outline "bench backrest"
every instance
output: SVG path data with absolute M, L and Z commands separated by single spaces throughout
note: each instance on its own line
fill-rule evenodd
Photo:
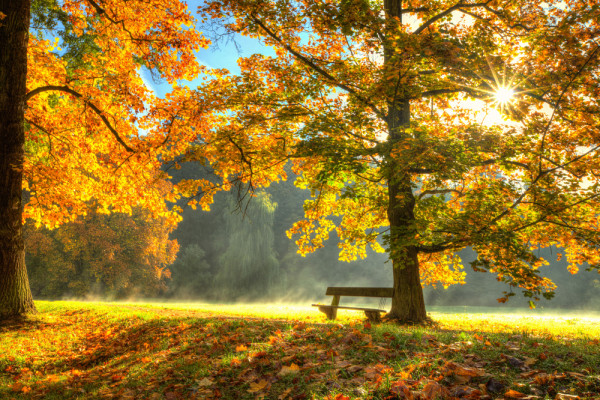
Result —
M 326 295 L 352 296 L 361 297 L 370 297 L 391 298 L 393 297 L 394 289 L 385 287 L 327 287 Z

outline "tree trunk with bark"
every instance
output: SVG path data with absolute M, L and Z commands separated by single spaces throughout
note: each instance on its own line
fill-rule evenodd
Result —
M 390 229 L 389 251 L 393 266 L 394 294 L 392 301 L 392 307 L 386 318 L 406 322 L 419 323 L 425 321 L 427 318 L 419 270 L 418 251 L 413 243 L 416 233 L 415 218 L 414 214 L 415 198 L 412 191 L 411 177 L 406 168 L 390 158 L 387 165 L 388 171 L 388 208 L 387 212 Z M 402 102 L 400 106 L 391 106 L 389 110 L 389 133 L 388 139 L 391 145 L 402 141 L 404 135 L 404 128 L 408 126 L 410 119 L 410 105 L 408 100 Z
M 390 157 L 388 157 L 387 165 L 388 203 L 387 211 L 390 228 L 389 252 L 393 265 L 394 295 L 392 299 L 392 308 L 385 318 L 396 320 L 400 322 L 421 323 L 427 319 L 422 286 L 420 279 L 418 252 L 414 244 L 414 240 L 416 233 L 415 218 L 414 214 L 415 200 L 412 189 L 411 176 L 405 167 Z M 405 130 L 410 126 L 410 101 L 402 97 L 402 90 L 393 89 L 388 106 L 388 142 L 391 148 L 407 138 Z M 401 24 L 402 16 L 402 0 L 385 0 L 384 4 L 387 20 L 398 19 Z M 385 47 L 384 52 L 384 63 L 392 63 L 393 49 Z
M 30 6 L 30 0 L 0 0 L 0 12 L 5 16 L 0 22 L 0 320 L 36 311 L 34 305 L 26 272 L 22 220 L 23 207 L 22 198 L 23 165 L 24 157 L 24 119 L 27 67 L 27 53 Z

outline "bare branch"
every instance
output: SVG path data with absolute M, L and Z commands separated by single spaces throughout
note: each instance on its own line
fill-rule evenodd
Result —
M 426 190 L 420 193 L 418 197 L 418 199 L 420 199 L 427 195 L 442 194 L 452 193 L 456 193 L 462 196 L 464 193 L 460 191 L 455 189 L 434 189 L 430 190 Z

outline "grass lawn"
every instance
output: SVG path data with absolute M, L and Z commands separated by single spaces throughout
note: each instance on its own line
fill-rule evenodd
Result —
M 436 323 L 433 327 L 411 327 L 388 324 L 371 325 L 357 312 L 341 311 L 337 321 L 329 322 L 315 308 L 278 305 L 210 305 L 206 304 L 49 302 L 35 302 L 40 313 L 24 321 L 0 325 L 0 399 L 92 399 L 96 398 L 143 399 L 349 399 L 600 399 L 600 319 L 571 317 L 566 314 L 559 317 L 510 314 L 432 312 L 431 316 Z

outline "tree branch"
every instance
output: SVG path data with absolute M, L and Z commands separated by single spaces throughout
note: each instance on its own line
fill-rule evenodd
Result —
M 489 0 L 488 1 L 481 3 L 467 4 L 469 3 L 458 3 L 444 11 L 436 15 L 425 22 L 416 30 L 412 33 L 415 35 L 418 35 L 430 26 L 440 19 L 450 14 L 454 11 L 458 10 L 462 8 L 469 8 L 486 7 L 489 2 Z
M 489 159 L 491 160 L 486 160 L 481 163 L 480 165 L 488 165 L 495 164 L 499 162 L 502 162 L 506 164 L 509 164 L 521 167 L 527 170 L 529 170 L 529 166 L 526 164 L 514 161 L 499 159 Z
M 591 53 L 586 60 L 576 72 L 575 74 L 564 87 L 555 103 L 554 104 L 552 113 L 544 130 L 542 137 L 542 142 L 540 146 L 540 154 L 543 154 L 545 145 L 545 140 L 557 111 L 559 105 L 566 93 L 569 87 L 572 85 L 576 78 L 580 77 L 583 72 L 585 68 L 591 61 L 594 57 L 600 48 L 599 44 Z M 542 171 L 542 159 L 540 156 L 539 168 L 540 174 Z
M 372 103 L 366 98 L 362 96 L 348 85 L 338 82 L 336 78 L 319 66 L 297 51 L 287 44 L 271 30 L 260 20 L 255 16 L 251 14 L 250 17 L 254 23 L 261 27 L 266 34 L 282 46 L 297 59 L 325 78 L 339 88 L 344 90 L 354 96 L 369 107 L 373 112 L 383 120 L 387 122 L 387 117 L 376 105 Z
M 460 191 L 455 189 L 433 189 L 431 190 L 426 190 L 420 193 L 418 197 L 418 199 L 420 199 L 427 195 L 441 194 L 452 193 L 456 193 L 463 196 L 463 192 Z
M 122 145 L 128 152 L 134 153 L 135 151 L 125 143 L 118 133 L 108 120 L 103 114 L 103 113 L 99 108 L 89 101 L 83 98 L 83 95 L 76 91 L 66 86 L 61 86 L 49 85 L 45 86 L 39 87 L 29 92 L 25 96 L 25 100 L 26 102 L 36 95 L 43 92 L 50 91 L 59 91 L 71 94 L 75 97 L 82 99 L 85 104 L 87 105 L 99 116 L 106 126 L 116 139 L 118 143 Z

